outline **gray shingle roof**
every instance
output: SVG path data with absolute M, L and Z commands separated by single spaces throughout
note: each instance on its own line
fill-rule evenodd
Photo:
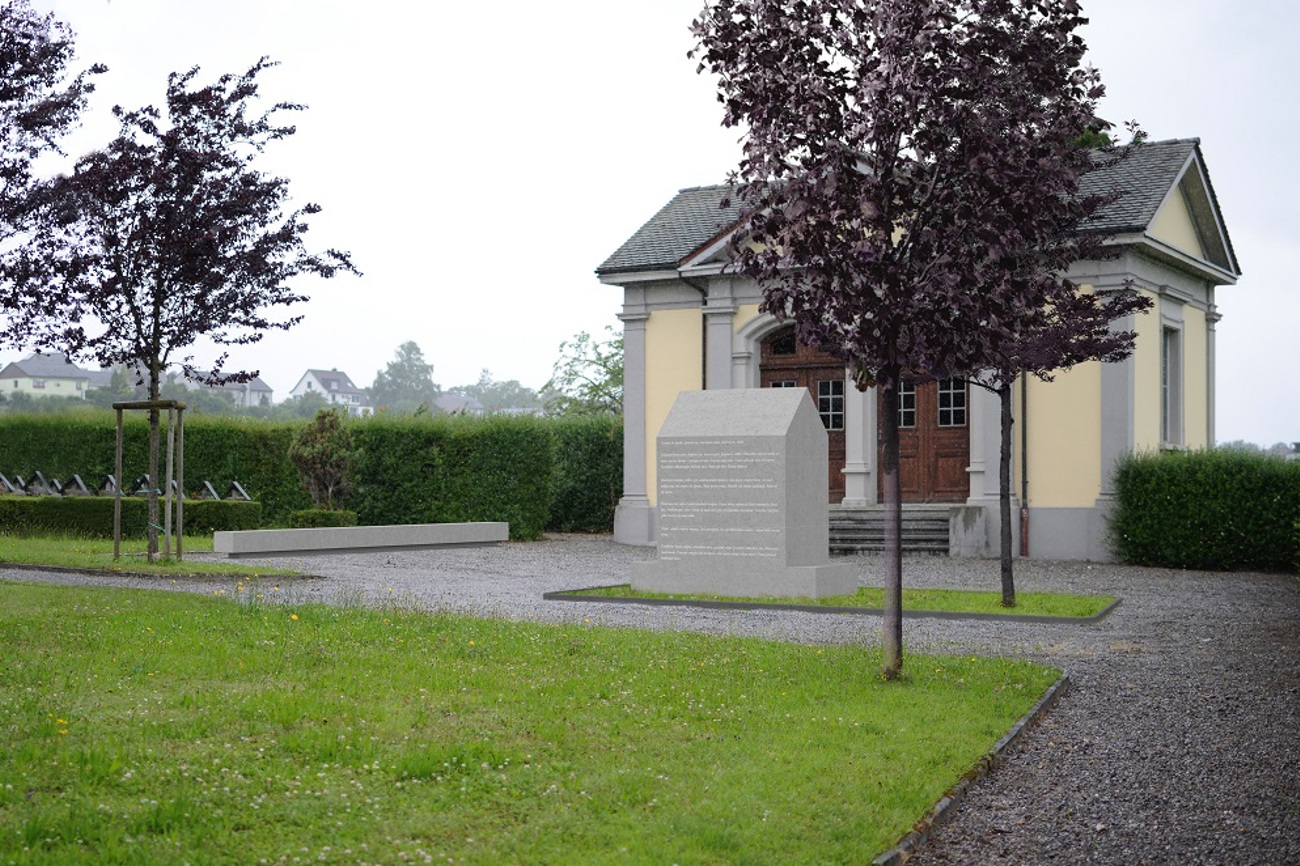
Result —
M 1121 160 L 1092 171 L 1080 180 L 1081 195 L 1103 195 L 1122 190 L 1121 196 L 1095 213 L 1085 226 L 1087 230 L 1111 233 L 1140 232 L 1148 226 L 1188 160 L 1198 150 L 1199 138 L 1144 143 L 1130 152 L 1124 152 Z
M 357 387 L 346 373 L 334 370 L 309 369 L 307 373 L 313 375 L 328 392 L 365 395 L 365 391 Z
M 731 229 L 740 215 L 734 198 L 725 209 L 719 205 L 733 190 L 725 185 L 684 188 L 598 267 L 596 272 L 599 276 L 650 270 L 675 269 L 690 255 Z M 1089 173 L 1082 178 L 1080 194 L 1091 195 L 1122 189 L 1123 195 L 1100 210 L 1085 226 L 1085 230 L 1116 234 L 1145 231 L 1190 157 L 1199 154 L 1199 138 L 1144 143 L 1125 158 Z M 1231 261 L 1235 272 L 1235 254 Z
M 675 269 L 684 258 L 731 228 L 739 218 L 739 207 L 733 199 L 725 210 L 720 204 L 733 190 L 725 185 L 684 188 L 596 269 L 600 275 L 659 269 Z
M 13 368 L 20 371 L 21 375 L 32 378 L 56 378 L 89 380 L 90 376 L 88 372 L 71 363 L 63 353 L 47 353 L 45 354 L 35 354 L 9 365 L 6 370 Z

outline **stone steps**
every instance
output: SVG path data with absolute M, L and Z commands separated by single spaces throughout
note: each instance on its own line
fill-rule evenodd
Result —
M 835 555 L 882 552 L 884 548 L 884 507 L 879 506 L 861 509 L 831 508 L 829 515 L 830 554 Z M 902 515 L 902 550 L 906 554 L 950 555 L 949 548 L 951 508 L 947 506 L 905 506 Z

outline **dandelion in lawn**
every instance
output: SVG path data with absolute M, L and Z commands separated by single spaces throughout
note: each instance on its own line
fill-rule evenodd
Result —
M 291 619 L 292 621 L 296 621 L 300 618 L 295 614 L 291 614 L 290 620 Z

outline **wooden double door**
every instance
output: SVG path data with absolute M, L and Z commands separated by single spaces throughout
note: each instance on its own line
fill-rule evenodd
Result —
M 901 496 L 904 503 L 958 502 L 967 500 L 969 488 L 969 388 L 963 379 L 931 380 L 904 380 L 899 389 L 899 451 Z M 883 500 L 883 476 L 878 472 L 879 497 Z M 878 401 L 878 417 L 883 424 L 883 398 Z M 883 466 L 883 448 L 878 449 L 878 466 Z
M 962 380 L 935 380 L 906 380 L 900 390 L 900 471 L 903 502 L 963 502 L 968 496 L 969 436 L 969 409 L 968 388 Z M 846 373 L 844 363 L 797 340 L 792 325 L 775 332 L 761 343 L 760 380 L 761 387 L 802 387 L 808 389 L 827 432 L 829 502 L 842 502 L 845 492 Z

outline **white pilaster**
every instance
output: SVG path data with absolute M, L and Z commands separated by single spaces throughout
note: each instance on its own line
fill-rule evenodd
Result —
M 650 314 L 641 312 L 620 314 L 624 327 L 624 429 L 623 496 L 615 509 L 614 536 L 619 543 L 648 546 L 654 542 L 654 513 L 647 494 L 646 451 L 646 324 Z
M 733 387 L 733 358 L 732 345 L 734 316 L 736 308 L 728 303 L 715 306 L 711 298 L 710 303 L 703 308 L 705 320 L 707 355 L 705 363 L 705 389 L 710 390 L 729 389 Z
M 876 472 L 877 444 L 876 408 L 877 404 L 875 388 L 859 391 L 850 375 L 846 380 L 845 444 L 846 460 L 844 472 L 845 478 L 845 496 L 842 502 L 843 507 L 860 508 L 877 504 L 878 499 L 877 492 L 878 488 Z

